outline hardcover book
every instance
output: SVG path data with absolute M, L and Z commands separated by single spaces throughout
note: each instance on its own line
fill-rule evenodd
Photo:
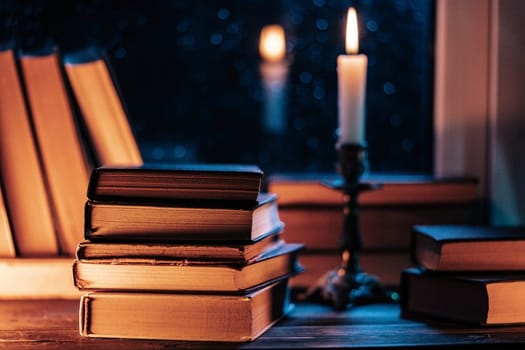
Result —
M 284 241 L 281 237 L 280 231 L 278 233 L 265 236 L 251 243 L 223 242 L 225 243 L 203 242 L 199 244 L 186 242 L 176 243 L 128 243 L 96 242 L 84 241 L 78 244 L 76 255 L 77 260 L 107 259 L 109 258 L 122 260 L 125 259 L 140 259 L 149 260 L 153 259 L 162 260 L 171 260 L 177 259 L 184 260 L 195 260 L 208 261 L 211 263 L 224 262 L 247 263 L 270 251 L 280 248 L 284 245 Z
M 86 152 L 87 147 L 77 127 L 77 121 L 71 106 L 71 102 L 64 83 L 64 77 L 61 70 L 58 52 L 53 49 L 39 53 L 25 53 L 19 56 L 29 103 L 36 140 L 42 160 L 42 166 L 56 223 L 56 230 L 62 253 L 69 256 L 73 256 L 77 245 L 83 238 L 82 232 L 84 215 L 85 194 L 92 166 Z
M 122 259 L 75 260 L 73 267 L 73 274 L 75 286 L 81 290 L 134 291 L 157 291 L 201 292 L 205 291 L 216 292 L 241 293 L 260 284 L 285 276 L 293 276 L 303 270 L 298 261 L 298 252 L 304 248 L 302 244 L 287 243 L 281 247 L 270 252 L 247 264 L 227 262 L 210 264 L 209 261 Z
M 146 164 L 141 166 L 103 166 L 96 169 L 92 173 L 88 189 L 88 198 L 95 200 L 117 200 L 121 199 L 130 200 L 148 201 L 207 200 L 221 200 L 255 202 L 260 191 L 263 175 L 262 169 L 254 165 L 220 164 Z
M 248 342 L 256 339 L 275 323 L 287 315 L 293 308 L 290 298 L 290 291 L 287 283 L 289 278 L 283 278 L 240 295 L 165 293 L 135 293 L 97 291 L 82 296 L 80 303 L 79 331 L 83 337 L 155 339 L 194 341 L 238 342 Z
M 203 202 L 183 203 L 172 205 L 157 203 L 147 203 L 135 204 L 127 202 L 100 202 L 88 200 L 86 204 L 85 217 L 85 238 L 92 241 L 147 242 L 169 242 L 192 241 L 227 241 L 252 242 L 264 236 L 282 231 L 284 223 L 280 220 L 276 194 L 260 193 L 255 204 L 240 207 L 236 204 L 226 203 L 221 206 Z
M 101 52 L 91 48 L 69 53 L 63 57 L 66 74 L 92 145 L 94 149 L 97 165 L 139 165 L 143 163 L 143 159 L 130 123 L 125 106 L 107 59 Z
M 448 271 L 486 271 L 509 270 L 525 270 L 525 227 L 505 227 L 462 225 L 417 225 L 413 227 L 411 238 L 411 250 L 413 261 L 418 265 L 431 270 Z
M 5 204 L 7 208 L 12 230 L 14 234 L 16 250 L 19 256 L 56 256 L 59 252 L 52 209 L 48 197 L 45 178 L 40 163 L 37 145 L 34 139 L 31 121 L 25 102 L 21 83 L 13 50 L 0 50 L 0 165 Z
M 410 268 L 402 271 L 400 289 L 402 314 L 407 317 L 422 315 L 449 320 L 480 325 L 520 324 L 525 322 L 525 300 L 523 296 L 525 292 L 525 272 L 512 274 L 503 272 L 479 273 L 439 273 L 432 271 L 415 268 Z

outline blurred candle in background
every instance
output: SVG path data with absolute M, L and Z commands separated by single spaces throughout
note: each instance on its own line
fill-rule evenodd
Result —
M 338 145 L 346 143 L 353 143 L 364 144 L 365 140 L 365 104 L 366 88 L 367 66 L 367 56 L 363 54 L 358 54 L 358 29 L 356 12 L 354 8 L 349 8 L 347 13 L 346 34 L 346 55 L 338 55 L 337 60 L 338 92 L 338 104 L 339 132 Z
M 263 60 L 260 66 L 260 71 L 264 90 L 263 123 L 264 129 L 268 132 L 274 134 L 283 134 L 286 130 L 285 101 L 285 92 L 287 81 L 288 69 L 288 63 L 285 57 L 286 51 L 285 36 L 284 29 L 278 25 L 267 25 L 261 30 L 259 46 L 260 54 Z

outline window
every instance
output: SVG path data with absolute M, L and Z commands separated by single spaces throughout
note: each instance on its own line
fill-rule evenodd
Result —
M 267 172 L 332 172 L 335 168 L 335 131 L 337 127 L 337 91 L 336 56 L 344 52 L 344 25 L 347 7 L 354 6 L 358 13 L 360 36 L 360 51 L 368 56 L 366 137 L 370 170 L 376 172 L 402 172 L 433 173 L 432 111 L 433 77 L 434 1 L 388 0 L 310 0 L 245 0 L 208 2 L 187 0 L 156 1 L 79 1 L 68 5 L 51 5 L 34 1 L 31 11 L 24 11 L 27 20 L 32 20 L 35 28 L 48 26 L 65 51 L 93 41 L 107 50 L 128 109 L 129 116 L 146 161 L 205 162 L 241 162 L 258 163 Z M 258 48 L 260 30 L 267 24 L 280 24 L 285 29 L 289 69 L 284 97 L 284 133 L 270 133 L 262 126 L 264 95 L 259 68 L 261 61 Z M 33 40 L 46 31 L 35 30 Z M 26 36 L 26 44 L 31 44 L 31 36 Z

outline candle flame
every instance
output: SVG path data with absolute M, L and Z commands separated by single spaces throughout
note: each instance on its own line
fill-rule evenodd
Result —
M 282 27 L 278 25 L 269 25 L 264 27 L 261 31 L 259 47 L 260 53 L 265 60 L 274 62 L 283 60 L 285 55 L 285 38 L 284 31 Z
M 355 10 L 353 7 L 349 7 L 347 14 L 346 33 L 346 53 L 351 54 L 357 54 L 359 45 L 358 40 L 358 34 L 357 15 Z

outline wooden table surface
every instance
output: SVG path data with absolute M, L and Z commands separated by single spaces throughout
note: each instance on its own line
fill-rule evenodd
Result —
M 457 324 L 423 320 L 408 320 L 400 317 L 399 308 L 397 304 L 357 306 L 341 312 L 335 312 L 329 306 L 299 302 L 289 317 L 271 328 L 254 342 L 238 344 L 220 344 L 141 340 L 82 338 L 78 332 L 78 300 L 20 301 L 1 300 L 0 305 L 0 349 L 200 349 L 224 349 L 228 348 L 251 349 L 338 348 L 404 348 L 428 346 L 434 348 L 453 346 L 462 346 L 467 348 L 492 347 L 500 349 L 503 344 L 525 349 L 525 326 L 478 328 Z

